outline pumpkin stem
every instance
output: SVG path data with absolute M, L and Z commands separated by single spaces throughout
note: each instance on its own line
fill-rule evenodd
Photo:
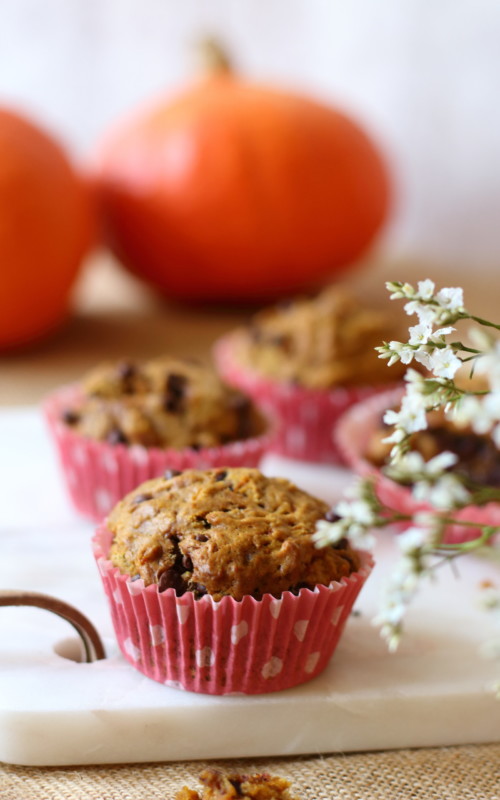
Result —
M 204 73 L 210 75 L 231 74 L 233 71 L 232 64 L 227 52 L 221 43 L 214 38 L 207 37 L 199 42 L 197 46 L 198 59 Z

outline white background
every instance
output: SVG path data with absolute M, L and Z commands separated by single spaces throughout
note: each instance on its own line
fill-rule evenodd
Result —
M 28 109 L 54 131 L 82 159 L 86 159 L 109 124 L 145 100 L 188 79 L 192 66 L 192 44 L 205 33 L 219 35 L 232 49 L 238 66 L 249 76 L 299 88 L 347 108 L 367 125 L 386 151 L 397 188 L 397 202 L 384 244 L 390 253 L 454 265 L 459 269 L 493 272 L 500 261 L 500 0 L 0 0 L 0 102 Z

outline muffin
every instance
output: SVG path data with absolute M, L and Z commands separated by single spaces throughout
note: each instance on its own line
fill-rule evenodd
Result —
M 144 483 L 124 498 L 95 533 L 94 550 L 110 606 L 118 642 L 125 657 L 146 676 L 180 688 L 214 694 L 267 692 L 287 688 L 315 677 L 329 661 L 354 602 L 371 569 L 371 559 L 365 554 L 352 549 L 346 539 L 331 547 L 317 549 L 312 539 L 317 521 L 328 515 L 328 506 L 284 479 L 266 477 L 254 468 L 231 468 L 188 471 Z
M 101 520 L 126 493 L 145 480 L 162 474 L 168 469 L 204 468 L 221 465 L 257 466 L 269 442 L 268 423 L 249 398 L 240 391 L 224 384 L 212 368 L 195 361 L 164 357 L 142 364 L 125 361 L 101 365 L 83 377 L 80 383 L 57 390 L 45 400 L 44 410 L 59 456 L 66 485 L 74 505 L 80 512 L 94 520 Z
M 218 341 L 215 348 L 215 359 L 220 372 L 228 382 L 248 393 L 257 402 L 275 416 L 279 424 L 271 449 L 286 456 L 307 461 L 330 463 L 343 463 L 334 438 L 336 422 L 343 412 L 354 403 L 397 382 L 403 375 L 403 366 L 397 365 L 389 371 L 386 364 L 379 359 L 375 347 L 396 337 L 394 324 L 384 313 L 364 307 L 357 299 L 337 287 L 330 287 L 312 299 L 301 299 L 263 311 L 257 314 L 246 329 L 237 330 Z
M 232 773 L 226 775 L 216 769 L 206 769 L 201 773 L 199 778 L 204 788 L 202 794 L 187 787 L 183 787 L 176 795 L 176 800 L 236 800 L 240 797 L 240 800 L 299 800 L 291 795 L 289 791 L 291 784 L 285 779 L 265 773 L 248 774 Z
M 363 476 L 371 476 L 375 479 L 377 493 L 380 499 L 386 506 L 402 513 L 411 515 L 419 511 L 433 510 L 428 503 L 418 501 L 413 497 L 411 485 L 400 485 L 383 473 L 392 446 L 383 440 L 392 432 L 383 421 L 385 410 L 398 406 L 403 393 L 402 388 L 364 400 L 345 413 L 338 423 L 336 434 L 337 443 L 344 460 L 354 471 Z M 426 461 L 444 451 L 454 452 L 458 457 L 458 462 L 449 469 L 471 480 L 489 486 L 497 486 L 500 479 L 500 454 L 490 436 L 477 434 L 466 428 L 459 428 L 439 413 L 432 412 L 428 418 L 429 428 L 411 435 L 411 449 L 420 453 Z M 455 518 L 483 524 L 500 525 L 500 503 L 488 503 L 482 506 L 468 506 L 453 513 Z M 480 534 L 480 528 L 451 525 L 446 528 L 445 542 L 452 544 L 472 540 Z M 398 525 L 398 530 L 404 530 L 410 523 Z

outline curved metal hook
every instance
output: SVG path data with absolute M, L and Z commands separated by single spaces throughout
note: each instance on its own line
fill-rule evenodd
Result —
M 57 598 L 40 593 L 16 590 L 0 590 L 0 606 L 33 606 L 52 612 L 69 622 L 77 632 L 83 644 L 85 653 L 85 659 L 87 663 L 106 658 L 105 651 L 100 637 L 92 623 L 79 611 L 69 604 Z

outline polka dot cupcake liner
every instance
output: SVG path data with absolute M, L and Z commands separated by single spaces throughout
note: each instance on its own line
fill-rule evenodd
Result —
M 234 338 L 231 334 L 217 341 L 214 350 L 214 360 L 223 379 L 246 393 L 266 412 L 276 420 L 276 432 L 270 446 L 270 451 L 293 459 L 317 463 L 344 464 L 343 453 L 339 450 L 335 434 L 337 423 L 346 410 L 363 399 L 387 390 L 387 384 L 380 386 L 361 385 L 327 390 L 310 389 L 283 382 L 274 381 L 240 365 L 234 355 Z
M 109 604 L 115 632 L 120 649 L 131 665 L 150 678 L 171 687 L 210 695 L 259 694 L 286 689 L 312 679 L 326 667 L 335 649 L 355 601 L 373 566 L 373 561 L 367 553 L 361 553 L 362 565 L 359 571 L 328 586 L 318 585 L 314 590 L 302 589 L 297 595 L 285 591 L 278 600 L 268 593 L 260 601 L 248 596 L 239 601 L 227 596 L 216 602 L 209 595 L 196 600 L 190 591 L 178 598 L 172 588 L 160 593 L 156 584 L 145 587 L 143 582 L 122 574 L 107 558 L 113 536 L 104 524 L 97 528 L 93 540 L 94 553 Z
M 173 449 L 149 448 L 137 445 L 111 444 L 84 437 L 73 430 L 60 419 L 64 410 L 78 404 L 79 388 L 73 385 L 57 390 L 44 401 L 44 413 L 58 456 L 65 485 L 74 507 L 83 515 L 98 523 L 116 504 L 123 496 L 148 479 L 161 476 L 169 469 L 179 470 L 239 466 L 257 467 L 269 445 L 271 437 L 268 433 L 218 446 L 196 450 L 189 448 L 177 450 Z
M 380 426 L 384 411 L 399 404 L 404 390 L 400 388 L 370 398 L 358 404 L 344 414 L 337 427 L 336 437 L 339 450 L 345 463 L 361 476 L 371 476 L 375 479 L 377 494 L 383 504 L 401 513 L 412 515 L 417 512 L 435 510 L 428 503 L 415 501 L 410 487 L 401 485 L 393 481 L 365 458 L 367 444 L 373 434 Z M 489 503 L 483 506 L 468 506 L 453 514 L 458 519 L 469 522 L 500 526 L 500 503 Z M 445 533 L 445 541 L 450 544 L 470 541 L 480 536 L 480 529 L 461 525 L 449 525 Z M 411 521 L 394 526 L 396 531 L 401 532 L 411 525 Z

